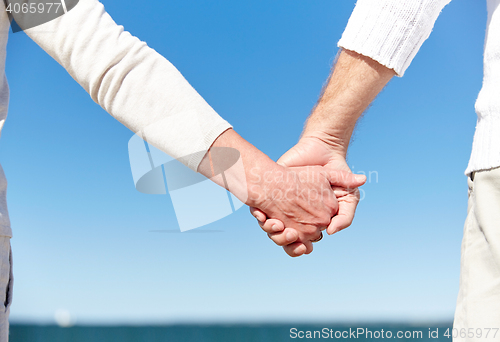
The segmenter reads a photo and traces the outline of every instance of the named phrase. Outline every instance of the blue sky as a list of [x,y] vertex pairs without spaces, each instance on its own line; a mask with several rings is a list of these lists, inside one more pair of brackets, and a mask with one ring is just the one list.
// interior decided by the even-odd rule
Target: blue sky
[[[78,323],[261,322],[275,321],[452,320],[458,287],[461,238],[467,203],[466,170],[475,124],[474,102],[482,83],[482,52],[486,22],[486,2],[455,0],[445,8],[430,37],[403,78],[392,80],[358,125],[348,159],[354,172],[373,172],[371,181],[363,187],[364,195],[352,227],[317,244],[313,255],[292,259],[270,241],[244,207],[232,215],[191,233],[159,233],[152,230],[171,230],[179,228],[168,196],[145,195],[135,190],[129,165],[127,143],[133,134],[97,106],[77,83],[22,32],[9,35],[7,74],[11,90],[10,112],[0,142],[0,158],[9,182],[8,200],[14,234],[15,286],[12,321],[52,322],[57,309],[68,310]],[[336,46],[356,1],[219,1],[183,0],[136,2],[102,0],[114,20],[170,60],[218,113],[228,120],[241,135],[275,160],[297,141],[307,115],[317,99],[337,50]]]

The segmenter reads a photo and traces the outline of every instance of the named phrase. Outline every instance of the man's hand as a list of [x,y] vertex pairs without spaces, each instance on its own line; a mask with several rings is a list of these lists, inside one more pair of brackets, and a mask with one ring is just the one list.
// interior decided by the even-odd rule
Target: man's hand
[[[344,171],[335,173],[335,179],[331,179],[332,188],[338,202],[338,211],[328,224],[327,231],[330,235],[348,227],[352,222],[357,205],[359,201],[359,192],[358,187],[365,183],[366,177],[361,175],[351,175],[344,157],[334,152],[322,141],[315,137],[310,136],[301,138],[298,144],[283,155],[278,161],[279,164],[290,167],[296,166],[313,165],[324,166],[324,170],[335,170]],[[294,229],[280,221],[275,219],[268,219],[265,213],[255,208],[250,208],[251,212],[257,219],[261,227],[277,245],[283,246],[286,253],[293,257],[303,255],[298,253],[305,250],[309,251],[310,242],[302,239]],[[291,240],[293,235],[298,238],[292,244],[288,243],[287,237]]]
[[[346,172],[344,173],[337,173],[338,178],[333,180],[332,184],[334,192],[337,198],[339,206],[338,213],[332,219],[327,230],[328,234],[331,235],[350,226],[353,220],[355,211],[360,197],[358,187],[364,184],[366,180],[365,175],[354,175],[354,177],[348,177],[351,171],[346,162],[345,157],[334,152],[324,143],[319,139],[312,136],[301,138],[300,142],[281,157],[278,163],[289,167],[293,166],[314,165],[324,166],[326,170],[337,170]],[[352,179],[356,180],[353,183]]]
[[[283,230],[279,236],[272,237],[274,241],[281,245],[290,245],[287,249],[290,255],[301,255],[312,251],[312,241],[317,239],[322,235],[321,230],[326,229],[332,218],[338,211],[338,202],[331,185],[341,181],[348,186],[352,184],[363,184],[348,172],[328,169],[320,166],[290,167],[279,165],[274,162],[240,136],[233,129],[229,129],[218,137],[199,165],[198,171],[219,185],[224,187],[249,206],[258,208],[264,216],[278,220],[282,224],[293,228]],[[233,163],[241,157],[241,164]],[[300,241],[292,246],[294,241]]]

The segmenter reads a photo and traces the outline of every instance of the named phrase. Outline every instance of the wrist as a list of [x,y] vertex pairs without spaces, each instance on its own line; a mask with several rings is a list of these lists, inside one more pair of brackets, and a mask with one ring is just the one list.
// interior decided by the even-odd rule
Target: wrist
[[241,201],[250,206],[261,208],[264,202],[269,197],[264,186],[265,180],[278,171],[281,167],[252,145],[246,141],[233,130],[229,129],[218,137],[204,157],[198,168],[198,172],[210,179],[217,184],[227,189]]
[[350,139],[348,138],[339,137],[339,135],[334,134],[320,130],[305,130],[300,139],[300,143],[313,144],[316,146],[320,146],[324,153],[330,156],[339,156],[345,159],[346,158]]
[[338,103],[330,104],[331,105],[320,104],[314,109],[312,114],[308,119],[301,138],[308,138],[315,139],[322,143],[329,151],[346,156],[350,141],[357,119],[361,114],[357,112],[353,112],[351,107],[343,106]]

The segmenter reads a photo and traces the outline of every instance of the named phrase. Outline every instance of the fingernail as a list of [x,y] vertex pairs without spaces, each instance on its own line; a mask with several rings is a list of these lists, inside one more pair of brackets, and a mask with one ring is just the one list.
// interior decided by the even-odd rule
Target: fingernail
[[291,232],[290,232],[286,234],[286,237],[287,241],[291,241],[294,240],[295,237],[293,233]]
[[278,225],[274,224],[272,227],[272,230],[275,232],[277,232],[281,230],[281,229]]
[[355,177],[356,181],[360,182],[365,181],[366,177],[365,175],[355,175]]

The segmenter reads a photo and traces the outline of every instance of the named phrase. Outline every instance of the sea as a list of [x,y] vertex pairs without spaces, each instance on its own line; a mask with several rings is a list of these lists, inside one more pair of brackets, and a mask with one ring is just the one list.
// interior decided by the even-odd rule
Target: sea
[[186,325],[122,326],[79,326],[63,327],[50,325],[11,324],[10,331],[10,342],[167,342],[269,342],[292,341],[383,341],[387,340],[398,341],[452,341],[452,336],[457,336],[461,332],[452,330],[452,322],[447,323],[433,324],[374,323],[366,324],[361,323],[343,324],[334,323],[314,324],[270,324]]

